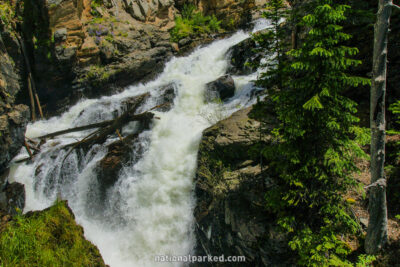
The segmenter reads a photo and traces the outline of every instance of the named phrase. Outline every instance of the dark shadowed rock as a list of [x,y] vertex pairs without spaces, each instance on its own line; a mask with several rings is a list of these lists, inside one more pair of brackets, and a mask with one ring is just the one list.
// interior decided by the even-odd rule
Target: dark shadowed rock
[[141,98],[142,95],[137,96],[129,97],[123,100],[122,99],[121,105],[123,113],[124,112],[130,110],[132,107],[137,105],[141,101],[145,102],[150,96],[150,95],[151,94],[147,93],[143,95],[143,98]]
[[160,95],[157,100],[157,106],[161,106],[154,110],[159,111],[166,112],[170,110],[172,108],[174,99],[176,96],[176,84],[172,83],[166,85],[159,88],[160,94]]
[[179,46],[180,47],[188,45],[192,42],[192,39],[190,38],[185,38],[183,39],[182,39],[178,42]]
[[100,161],[97,178],[100,186],[100,190],[103,195],[108,188],[112,187],[118,179],[120,170],[121,170],[124,164],[128,163],[131,158],[131,148],[135,142],[139,134],[134,134],[129,136],[128,136],[121,141],[121,139],[113,143],[108,146],[108,152],[104,158]]
[[262,55],[254,49],[258,46],[253,39],[250,38],[245,40],[234,46],[228,50],[227,55],[230,60],[229,63],[230,63],[228,68],[227,73],[235,75],[247,75],[252,73],[256,71],[256,68],[248,64],[252,62],[256,64],[260,63],[261,58],[262,60]]
[[[273,180],[267,173],[267,167],[261,168],[256,155],[252,156],[248,153],[252,146],[260,141],[259,129],[260,125],[257,121],[248,118],[251,107],[234,113],[231,117],[205,130],[200,145],[198,155],[198,166],[195,179],[195,194],[197,201],[194,213],[195,219],[196,255],[223,255],[227,256],[240,255],[246,257],[246,261],[239,266],[291,266],[292,261],[291,252],[287,245],[287,237],[278,230],[274,215],[268,213],[265,209],[264,193],[271,187]],[[261,140],[266,146],[270,137],[266,136]],[[204,266],[226,266],[222,264],[207,264]]]
[[23,105],[16,105],[16,97],[24,88],[25,77],[23,75],[25,65],[22,57],[20,53],[20,47],[15,33],[7,30],[2,28],[2,24],[0,22],[0,32],[3,32],[0,36],[0,95],[2,96],[0,99],[0,147],[1,151],[0,156],[0,173],[5,169],[8,163],[18,152],[23,144],[26,125],[29,119],[30,114],[28,106]]
[[6,183],[6,184],[1,192],[0,190],[0,208],[9,214],[13,215],[17,214],[17,209],[21,210],[24,208],[25,204],[25,190],[24,185],[16,182],[13,183]]
[[225,100],[233,96],[234,96],[235,90],[235,85],[234,81],[230,75],[226,75],[219,78],[215,81],[208,83],[207,86],[205,94],[205,98],[207,102],[211,102],[216,100],[218,99]]

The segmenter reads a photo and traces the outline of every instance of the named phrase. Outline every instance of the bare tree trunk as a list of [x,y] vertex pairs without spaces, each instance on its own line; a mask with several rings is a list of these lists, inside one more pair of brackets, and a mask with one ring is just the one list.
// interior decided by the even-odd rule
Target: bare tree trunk
[[295,0],[290,0],[292,1],[288,1],[291,7],[291,49],[297,49],[298,47],[298,35],[299,31],[298,20],[298,9],[299,1]]
[[35,106],[34,95],[32,89],[32,85],[30,77],[30,74],[29,74],[27,79],[27,83],[30,100],[31,108],[32,121],[36,121],[36,115]]
[[365,249],[368,254],[376,254],[384,246],[387,241],[387,215],[386,192],[386,180],[384,172],[385,152],[385,130],[386,126],[385,117],[385,103],[386,87],[387,65],[387,52],[388,36],[392,6],[392,0],[379,0],[379,4],[374,34],[373,69],[373,74],[371,92],[370,115],[371,139],[371,182],[369,196],[369,212],[370,216],[365,243]]

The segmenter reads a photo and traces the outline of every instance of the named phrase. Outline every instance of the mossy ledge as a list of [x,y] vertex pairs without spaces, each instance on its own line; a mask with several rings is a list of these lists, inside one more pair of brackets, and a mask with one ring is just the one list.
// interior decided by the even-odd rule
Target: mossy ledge
[[97,247],[84,238],[83,228],[77,224],[73,213],[66,201],[56,201],[56,203],[51,207],[42,211],[29,212],[25,215],[19,214],[15,216],[4,226],[0,228],[0,267],[35,266],[106,266],[101,256]]

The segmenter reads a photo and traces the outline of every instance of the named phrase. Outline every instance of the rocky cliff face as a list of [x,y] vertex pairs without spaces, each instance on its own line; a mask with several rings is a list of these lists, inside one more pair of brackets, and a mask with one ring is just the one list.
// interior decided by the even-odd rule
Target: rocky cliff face
[[[30,69],[45,114],[57,114],[83,96],[94,97],[111,93],[127,85],[144,80],[154,75],[160,70],[167,59],[183,50],[211,39],[203,36],[201,40],[189,40],[181,44],[171,43],[169,30],[174,26],[174,18],[185,4],[194,4],[206,14],[214,14],[220,18],[229,18],[235,21],[234,28],[249,18],[246,14],[260,1],[238,1],[132,0],[25,0],[1,3],[1,12],[8,16],[1,20],[0,51],[1,55],[0,85],[2,96],[0,108],[0,145],[6,152],[0,156],[0,172],[21,147],[25,126],[29,117],[29,96],[27,86],[28,69]],[[22,45],[26,48],[24,57]],[[20,103],[27,105],[16,105]]]
[[26,124],[29,118],[29,108],[24,105],[16,105],[16,97],[23,89],[26,81],[25,76],[25,64],[23,56],[21,54],[21,49],[17,34],[13,29],[11,21],[6,24],[1,19],[0,22],[0,105],[0,146],[1,150],[0,157],[0,174],[3,172],[7,164],[19,151],[23,143]]
[[[70,104],[83,95],[93,97],[110,93],[132,83],[139,82],[156,74],[162,67],[165,61],[175,54],[179,53],[180,48],[192,44],[194,39],[180,44],[174,44],[170,42],[169,30],[174,27],[174,19],[184,5],[191,3],[196,5],[206,14],[213,14],[224,21],[226,28],[232,29],[242,25],[251,19],[251,11],[255,6],[256,1],[207,1],[139,0],[45,0],[41,1],[25,0],[23,10],[24,23],[22,27],[28,47],[32,47],[30,54],[33,64],[34,75],[42,102],[46,104],[45,109],[50,112],[57,110]],[[203,37],[200,41],[205,41],[209,38]]]
[[24,26],[25,40],[32,46],[31,58],[34,63],[34,74],[42,101],[47,104],[47,111],[53,111],[73,102],[72,96],[78,99],[83,94],[89,97],[102,95],[112,92],[115,88],[124,86],[136,82],[158,70],[164,61],[172,55],[174,50],[169,41],[169,35],[168,31],[173,25],[175,10],[173,1],[159,0],[155,1],[103,0],[87,0],[37,1],[25,0]]
[[[274,217],[266,212],[264,208],[264,193],[272,183],[265,171],[266,167],[261,167],[256,153],[250,153],[253,145],[260,142],[268,143],[268,136],[260,140],[259,129],[260,123],[247,117],[252,108],[248,108],[235,113],[229,118],[204,131],[198,155],[198,168],[195,180],[195,194],[197,201],[195,209],[196,231],[196,251],[198,255],[222,255],[229,256],[240,255],[246,257],[246,262],[241,266],[287,266],[291,259],[285,236],[278,231],[274,221]],[[225,266],[221,263],[221,265],[209,263],[214,266]]]

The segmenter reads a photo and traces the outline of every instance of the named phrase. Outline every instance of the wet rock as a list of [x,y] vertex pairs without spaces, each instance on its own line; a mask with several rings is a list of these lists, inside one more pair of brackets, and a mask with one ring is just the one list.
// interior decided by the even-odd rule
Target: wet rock
[[[248,152],[252,146],[260,141],[259,130],[260,123],[247,117],[252,108],[248,108],[234,113],[231,117],[218,123],[204,131],[198,154],[198,167],[195,178],[195,196],[197,200],[194,213],[195,217],[196,255],[239,255],[247,257],[243,266],[290,266],[293,262],[292,251],[288,248],[286,236],[280,232],[275,220],[274,216],[265,211],[265,204],[264,195],[272,179],[267,174],[265,165],[262,169],[256,156],[251,156]],[[265,136],[261,141],[267,146],[269,137]],[[215,266],[224,266],[224,264],[215,264]]]
[[172,108],[174,99],[176,96],[176,85],[173,83],[160,87],[159,92],[160,90],[160,95],[157,100],[157,106],[161,106],[158,108],[154,110],[158,111],[166,112],[168,111]]
[[10,184],[8,183],[7,182],[2,191],[0,191],[0,209],[4,210],[6,212],[11,215],[13,215],[17,214],[17,210],[18,210],[22,211],[25,205],[25,189],[23,184],[17,183],[15,182]]
[[[143,152],[142,145],[136,141],[140,133],[149,129],[153,116],[151,115],[145,120],[138,122],[135,132],[130,134],[122,139],[114,142],[107,146],[108,152],[100,162],[97,171],[97,179],[99,183],[101,196],[105,196],[106,190],[113,186],[118,179],[120,171],[124,165],[138,159]],[[132,97],[124,100],[122,104],[128,111],[133,106],[143,103],[150,95],[149,93]]]
[[[107,190],[113,186],[117,181],[119,177],[119,174],[123,166],[132,160],[132,152],[138,136],[138,134],[132,134],[122,139],[124,140],[119,140],[113,143],[108,146],[108,152],[104,158],[100,162],[97,173],[97,179],[99,183],[101,196],[104,196]],[[136,153],[140,154],[142,151],[139,149]]]
[[227,57],[230,58],[230,63],[228,68],[227,73],[234,75],[247,75],[255,72],[257,68],[249,64],[258,64],[262,58],[261,54],[255,50],[257,46],[256,42],[250,38],[243,41],[229,49],[227,53]]
[[[138,96],[135,96],[126,98],[122,101],[121,102],[122,110],[123,112],[127,111],[133,107],[134,106],[138,104]],[[150,93],[146,93],[144,96],[145,101],[150,97]]]
[[225,100],[235,95],[235,84],[233,79],[230,75],[226,75],[217,79],[217,80],[207,84],[206,87],[205,98],[207,102],[211,102],[219,99],[224,100]]
[[8,212],[11,214],[16,214],[16,209],[18,209],[22,211],[25,205],[25,190],[24,185],[16,182],[13,183],[9,184],[8,184],[5,189],[6,196],[8,200]]
[[2,152],[0,155],[0,172],[2,172],[12,158],[16,156],[22,146],[24,142],[24,138],[26,126],[29,119],[30,112],[28,107],[24,105],[19,105],[12,107],[10,112],[4,115],[0,116],[0,145]]
[[109,188],[114,185],[118,178],[118,175],[124,163],[126,163],[129,159],[129,151],[130,151],[128,142],[129,144],[132,139],[138,138],[135,136],[129,139],[125,139],[125,141],[118,141],[112,144],[108,148],[108,152],[106,156],[100,161],[100,170],[97,177],[99,182],[101,191],[104,192]]
[[182,39],[178,42],[179,46],[180,47],[188,45],[192,42],[192,39],[190,38],[185,38],[183,39]]

